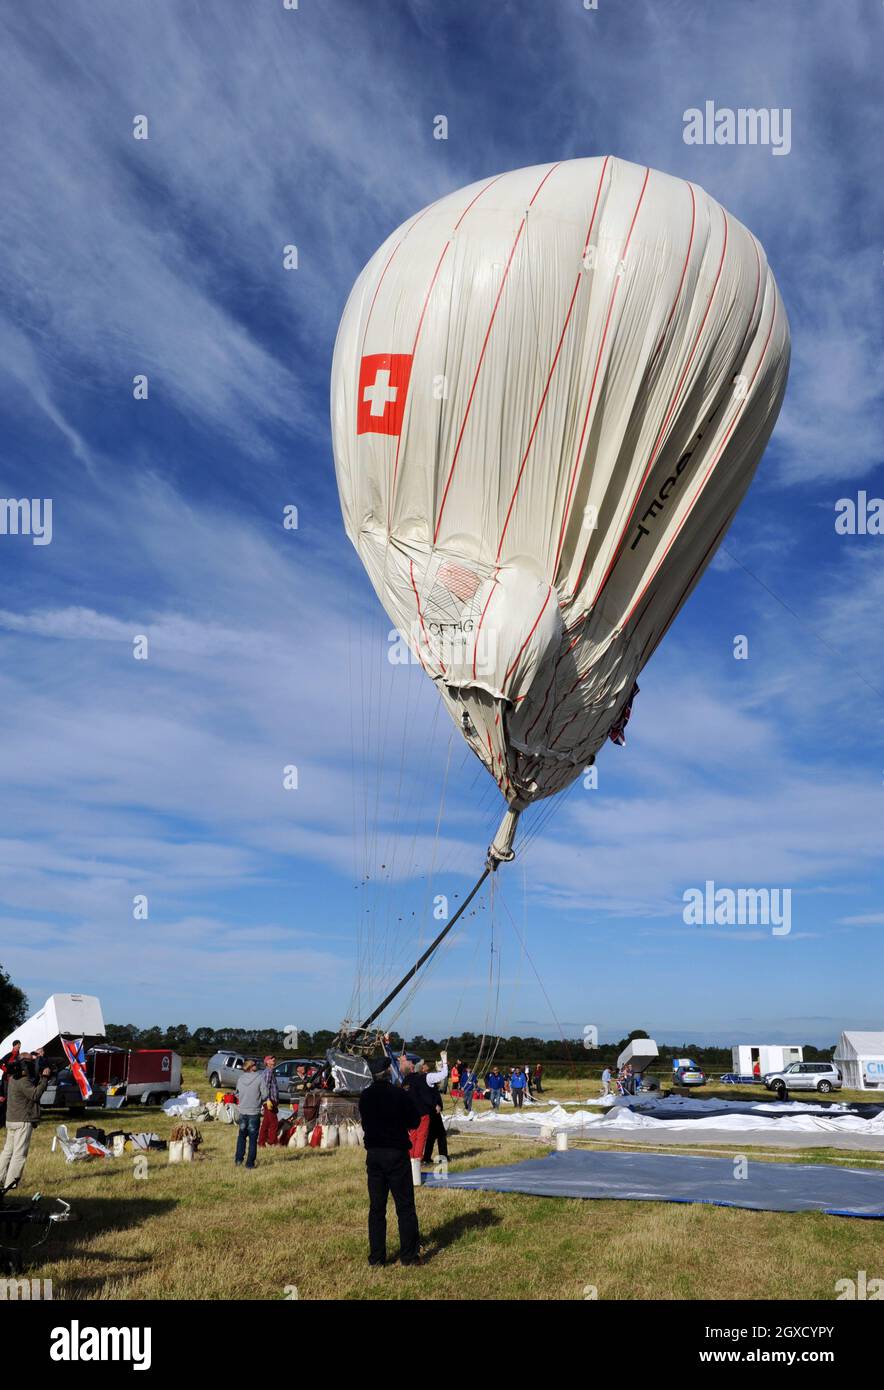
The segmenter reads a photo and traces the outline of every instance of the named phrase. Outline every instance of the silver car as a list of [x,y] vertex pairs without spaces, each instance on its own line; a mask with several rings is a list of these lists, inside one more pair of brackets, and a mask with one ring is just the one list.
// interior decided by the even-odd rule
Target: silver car
[[263,1068],[263,1062],[257,1058],[250,1058],[246,1055],[227,1052],[218,1052],[211,1057],[206,1065],[206,1071],[210,1084],[214,1089],[235,1088],[246,1060],[254,1060],[259,1068]]
[[326,1065],[324,1059],[308,1058],[299,1058],[284,1061],[276,1065],[275,1072],[278,1088],[279,1099],[286,1102],[294,1100],[302,1094],[302,1079],[298,1072],[299,1067],[304,1069],[304,1077],[309,1078]]
[[830,1062],[794,1062],[781,1071],[771,1073],[764,1075],[764,1085],[769,1090],[775,1090],[780,1082],[789,1090],[811,1090],[826,1094],[842,1088],[842,1077],[836,1065]]

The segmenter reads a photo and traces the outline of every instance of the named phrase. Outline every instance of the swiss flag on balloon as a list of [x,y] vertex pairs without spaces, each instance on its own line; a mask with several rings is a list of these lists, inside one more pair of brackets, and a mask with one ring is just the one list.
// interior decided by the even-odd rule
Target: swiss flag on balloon
[[372,354],[361,358],[357,406],[357,435],[372,432],[396,436],[400,434],[413,358],[411,354]]

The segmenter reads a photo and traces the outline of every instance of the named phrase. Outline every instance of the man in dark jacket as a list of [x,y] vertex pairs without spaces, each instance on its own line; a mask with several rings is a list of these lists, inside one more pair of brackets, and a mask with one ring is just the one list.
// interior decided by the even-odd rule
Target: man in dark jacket
[[6,1140],[0,1159],[0,1192],[11,1189],[19,1183],[24,1169],[34,1127],[40,1120],[40,1100],[48,1084],[49,1069],[45,1067],[38,1082],[32,1081],[22,1062],[18,1058],[8,1067]]
[[369,1203],[369,1265],[377,1266],[386,1264],[386,1215],[388,1195],[392,1194],[398,1219],[401,1262],[406,1265],[419,1263],[419,1231],[410,1158],[411,1141],[409,1132],[418,1128],[421,1117],[417,1106],[408,1091],[390,1084],[390,1058],[384,1055],[369,1062],[375,1080],[359,1096],[359,1110],[364,1136]]

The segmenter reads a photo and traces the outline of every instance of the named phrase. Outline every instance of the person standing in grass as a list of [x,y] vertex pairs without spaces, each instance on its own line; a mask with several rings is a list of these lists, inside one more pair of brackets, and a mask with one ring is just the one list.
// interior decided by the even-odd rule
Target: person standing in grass
[[423,1163],[431,1163],[434,1145],[438,1144],[439,1156],[447,1160],[448,1156],[447,1135],[443,1119],[443,1102],[439,1083],[444,1083],[448,1076],[447,1057],[443,1052],[439,1071],[431,1072],[428,1062],[421,1063],[421,1071],[426,1079],[432,1103],[428,1129],[422,1159]]
[[539,1094],[543,1093],[542,1079],[543,1071],[542,1063],[538,1062],[535,1066],[533,1080],[534,1090]]
[[10,1067],[18,1059],[21,1047],[20,1039],[15,1039],[9,1052],[0,1058],[0,1127],[5,1127],[6,1121],[6,1107],[8,1083],[8,1075]]
[[278,1111],[279,1090],[275,1072],[276,1060],[275,1056],[265,1056],[263,1069],[261,1076],[267,1088],[267,1099],[264,1101],[257,1143],[259,1147],[264,1147],[268,1144],[275,1145],[278,1141],[278,1132],[279,1128]]
[[513,1070],[510,1082],[513,1103],[516,1108],[522,1108],[524,1102],[525,1086],[525,1076],[521,1068],[517,1066]]
[[494,1064],[486,1078],[486,1086],[490,1093],[490,1097],[493,1110],[499,1110],[501,1101],[505,1088],[505,1079],[498,1066]]
[[7,1111],[6,1140],[0,1159],[0,1193],[17,1186],[23,1173],[34,1127],[39,1122],[41,1113],[40,1100],[47,1087],[50,1071],[46,1067],[35,1082],[26,1069],[23,1060],[18,1057],[8,1065]]
[[374,1081],[360,1094],[358,1103],[366,1157],[366,1168],[369,1202],[368,1226],[370,1266],[383,1266],[386,1262],[386,1216],[388,1197],[392,1194],[398,1220],[401,1264],[408,1265],[420,1264],[419,1242],[420,1236],[414,1197],[414,1184],[410,1160],[411,1134],[420,1124],[420,1112],[409,1090],[391,1083],[391,1059],[385,1054],[371,1059],[369,1065]]
[[399,1060],[402,1087],[409,1092],[416,1105],[420,1118],[419,1125],[410,1134],[411,1145],[410,1158],[422,1161],[426,1150],[431,1126],[431,1121],[439,1101],[438,1093],[434,1089],[435,1082],[447,1076],[447,1064],[442,1072],[430,1073],[428,1064],[422,1062],[418,1068],[403,1054]]
[[474,1095],[478,1085],[478,1080],[475,1071],[465,1067],[462,1074],[461,1091],[465,1110],[468,1114],[472,1109]]
[[238,1131],[234,1162],[236,1166],[242,1165],[245,1158],[245,1167],[250,1170],[255,1167],[258,1140],[263,1104],[268,1098],[268,1092],[263,1073],[258,1074],[254,1059],[246,1059],[236,1087],[239,1114]]
[[612,1075],[610,1067],[606,1065],[603,1070],[601,1077],[602,1087],[601,1096],[605,1097],[610,1094]]

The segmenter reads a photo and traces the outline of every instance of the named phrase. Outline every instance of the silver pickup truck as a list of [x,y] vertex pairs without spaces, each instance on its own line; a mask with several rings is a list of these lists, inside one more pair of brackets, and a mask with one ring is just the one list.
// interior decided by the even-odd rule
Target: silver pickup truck
[[263,1059],[252,1057],[247,1055],[228,1052],[218,1052],[209,1059],[206,1065],[206,1072],[211,1086],[216,1089],[235,1088],[246,1060],[254,1060],[259,1070],[263,1068]]

